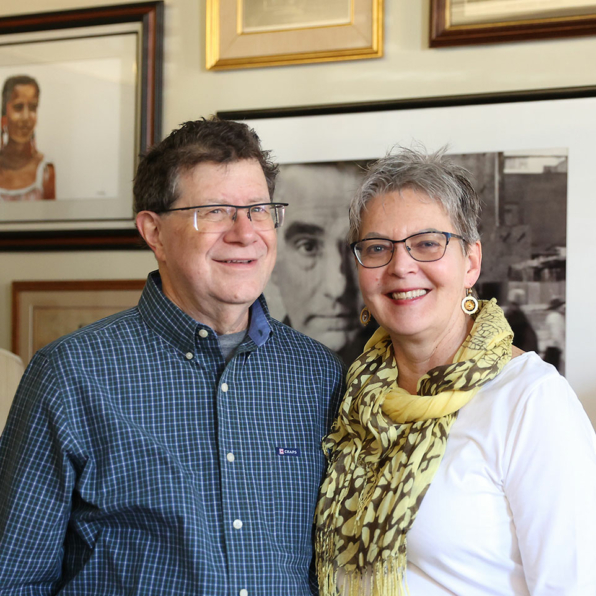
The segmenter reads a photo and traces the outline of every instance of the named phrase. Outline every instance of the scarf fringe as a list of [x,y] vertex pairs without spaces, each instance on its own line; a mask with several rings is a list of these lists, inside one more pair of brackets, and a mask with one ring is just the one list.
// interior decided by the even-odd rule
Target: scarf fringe
[[331,563],[317,565],[320,596],[410,596],[406,578],[406,554],[401,554],[396,557],[392,557],[386,560],[378,561],[363,572],[359,570],[347,571]]

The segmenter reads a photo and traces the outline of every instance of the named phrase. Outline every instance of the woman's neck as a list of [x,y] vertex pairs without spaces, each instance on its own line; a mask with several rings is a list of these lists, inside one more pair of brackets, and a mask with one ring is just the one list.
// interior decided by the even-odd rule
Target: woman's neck
[[455,355],[470,332],[474,322],[472,318],[464,315],[464,319],[458,324],[450,327],[442,337],[429,340],[422,339],[414,341],[410,338],[402,338],[391,334],[398,371],[398,386],[412,394],[416,394],[419,379],[432,369],[436,367],[452,363]]
[[18,143],[11,139],[9,139],[6,145],[0,152],[0,162],[2,167],[10,169],[20,169],[31,160],[35,153],[33,146],[31,142],[23,143]]

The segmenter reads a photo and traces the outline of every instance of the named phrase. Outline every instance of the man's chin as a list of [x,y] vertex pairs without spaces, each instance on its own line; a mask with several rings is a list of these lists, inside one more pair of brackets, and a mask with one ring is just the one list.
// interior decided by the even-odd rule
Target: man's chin
[[324,331],[312,329],[308,329],[303,332],[337,353],[345,347],[348,344],[354,340],[357,330],[353,329],[340,331],[336,330],[326,330]]

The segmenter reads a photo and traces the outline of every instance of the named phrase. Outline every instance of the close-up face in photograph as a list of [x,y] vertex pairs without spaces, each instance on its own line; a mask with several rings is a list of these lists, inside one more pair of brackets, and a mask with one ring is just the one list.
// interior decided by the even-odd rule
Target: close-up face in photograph
[[279,255],[272,279],[280,291],[288,319],[292,327],[316,339],[335,351],[339,351],[354,341],[359,329],[358,319],[361,303],[357,285],[354,261],[347,244],[348,220],[348,206],[363,174],[357,166],[343,167],[337,164],[282,165],[274,199],[288,203],[284,226],[279,232]]
[[3,117],[3,128],[5,128],[9,138],[13,141],[19,143],[25,143],[30,141],[34,131],[37,121],[37,114],[39,99],[39,94],[37,88],[31,84],[16,85],[13,90],[9,100],[6,104],[6,113]]

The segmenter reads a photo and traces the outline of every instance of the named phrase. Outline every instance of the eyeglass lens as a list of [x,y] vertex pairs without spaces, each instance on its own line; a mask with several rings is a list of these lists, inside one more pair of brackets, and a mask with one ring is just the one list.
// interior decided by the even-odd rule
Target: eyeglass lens
[[[429,262],[441,259],[445,253],[447,244],[447,238],[444,234],[437,232],[429,232],[414,235],[404,241],[405,245],[408,252],[413,259],[422,262]],[[395,243],[390,240],[376,239],[362,240],[355,245],[355,253],[360,263],[365,267],[373,268],[385,266],[391,261],[395,247]]]
[[265,231],[280,227],[283,223],[285,208],[283,205],[275,204],[258,204],[249,206],[237,206],[217,205],[198,208],[194,211],[194,226],[197,231],[202,232],[222,232],[231,229],[238,216],[238,211],[243,209],[247,211],[247,215],[253,226],[256,230]]

